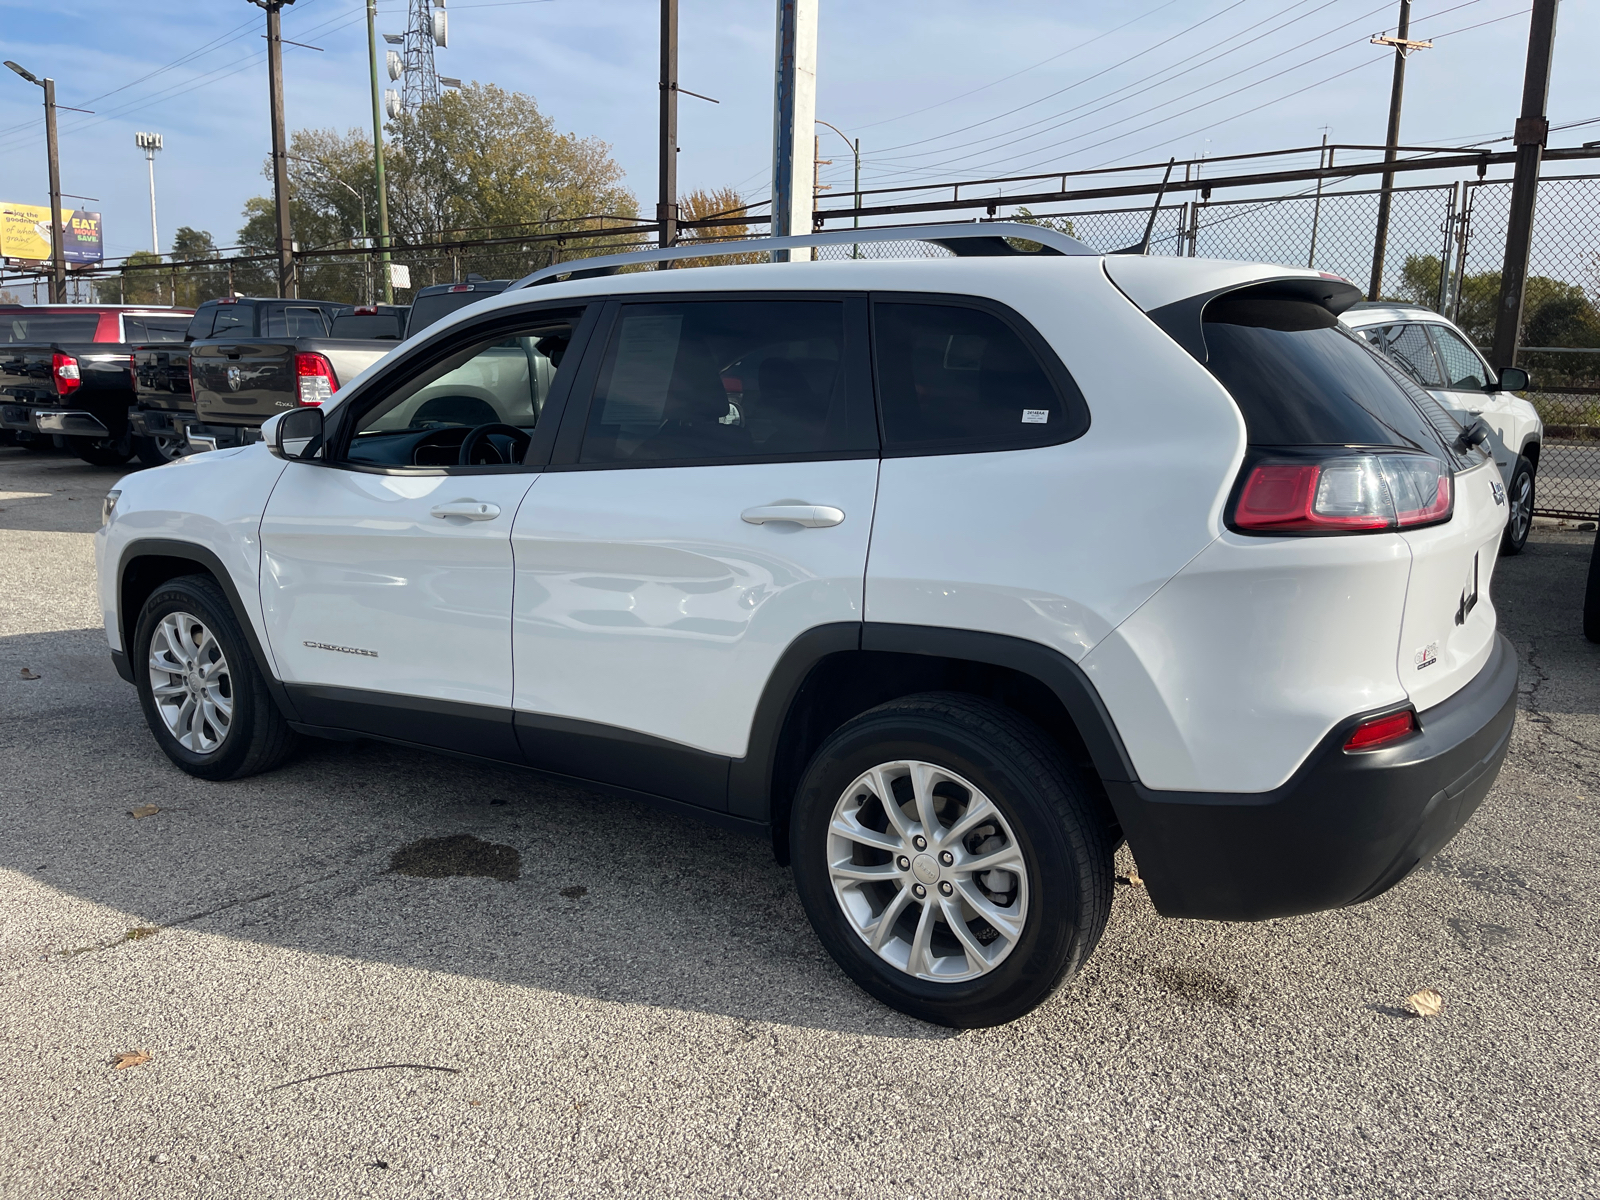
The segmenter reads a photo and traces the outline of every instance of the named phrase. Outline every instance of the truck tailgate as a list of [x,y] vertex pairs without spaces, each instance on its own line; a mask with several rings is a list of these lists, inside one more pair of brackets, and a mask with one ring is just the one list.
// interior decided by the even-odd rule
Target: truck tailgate
[[200,341],[190,346],[190,368],[196,413],[201,422],[256,425],[279,412],[299,406],[299,393],[296,355],[303,353],[321,354],[332,366],[337,387],[399,344],[392,341],[309,339],[284,340],[251,339]]

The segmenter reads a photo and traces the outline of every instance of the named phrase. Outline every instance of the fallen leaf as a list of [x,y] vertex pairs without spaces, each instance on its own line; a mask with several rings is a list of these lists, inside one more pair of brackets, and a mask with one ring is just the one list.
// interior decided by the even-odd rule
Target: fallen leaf
[[1443,1003],[1443,996],[1433,989],[1424,989],[1406,998],[1407,1002],[1418,1017],[1431,1018],[1441,1014]]
[[148,1051],[137,1050],[116,1054],[110,1064],[115,1071],[139,1066],[150,1061],[153,1057]]
[[28,667],[23,667],[20,672],[20,679],[28,681],[38,680],[43,677],[39,674],[34,672]]
[[1144,882],[1137,870],[1136,866],[1130,866],[1129,872],[1125,875],[1120,875],[1116,876],[1116,882],[1134,887],[1144,887]]
[[139,806],[129,811],[129,816],[135,819],[141,819],[155,815],[161,811],[157,806],[148,804]]
[[158,928],[152,927],[137,927],[128,929],[123,938],[128,941],[142,940],[154,936],[159,932]]

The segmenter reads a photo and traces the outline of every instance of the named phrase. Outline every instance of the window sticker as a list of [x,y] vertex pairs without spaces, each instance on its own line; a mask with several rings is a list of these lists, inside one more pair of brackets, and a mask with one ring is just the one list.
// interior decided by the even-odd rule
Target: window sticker
[[1023,409],[1021,419],[1022,423],[1035,424],[1045,424],[1049,420],[1049,409]]
[[667,394],[678,352],[682,314],[656,316],[634,315],[624,319],[607,396],[604,418],[607,424],[630,425],[656,425],[662,420]]

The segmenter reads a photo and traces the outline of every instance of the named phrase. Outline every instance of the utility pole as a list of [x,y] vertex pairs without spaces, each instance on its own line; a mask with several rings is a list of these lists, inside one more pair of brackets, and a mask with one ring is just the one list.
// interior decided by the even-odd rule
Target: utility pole
[[[1398,152],[1406,57],[1411,50],[1431,48],[1431,42],[1409,40],[1410,0],[1400,0],[1397,32],[1395,37],[1375,36],[1369,40],[1374,44],[1393,46],[1395,55],[1391,98],[1385,147],[1385,163],[1393,163]],[[1380,299],[1394,179],[1393,171],[1383,173],[1374,246],[1374,257],[1368,295],[1369,300],[1376,301]]]
[[380,254],[379,258],[383,289],[383,303],[393,304],[393,292],[390,268],[389,233],[386,192],[382,119],[380,105],[380,88],[377,64],[377,49],[375,28],[376,0],[367,0],[366,8],[373,119],[374,160],[377,196]]
[[1521,331],[1526,282],[1542,154],[1549,128],[1546,111],[1556,29],[1557,0],[1533,0],[1521,112],[1514,129],[1516,156],[1505,251],[1491,360],[1496,369],[1514,365]]
[[267,13],[267,30],[274,194],[278,233],[278,289],[280,297],[293,298],[297,296],[290,207],[290,200],[284,125],[281,22],[281,9],[296,0],[250,0]]
[[159,256],[160,252],[156,207],[156,193],[154,175],[154,160],[156,152],[163,148],[162,136],[157,133],[148,133],[138,132],[136,136],[136,146],[145,152],[149,173],[149,186],[151,213],[152,252]]
[[4,65],[21,77],[43,89],[46,123],[48,176],[50,196],[52,233],[51,237],[52,265],[48,292],[50,304],[66,304],[66,278],[64,252],[64,231],[61,206],[55,91],[54,79],[48,77],[41,79],[13,61],[5,60]]
[[659,245],[664,248],[674,245],[678,238],[677,157],[677,118],[678,0],[661,0],[660,59],[660,96],[658,198],[656,218],[659,225]]
[[[815,124],[817,36],[817,0],[777,0],[777,22],[774,119],[774,161],[771,194],[772,236],[801,235],[811,233],[814,213],[814,163],[804,144]],[[773,261],[791,261],[787,251],[775,251]],[[803,261],[810,261],[811,253],[802,250]]]

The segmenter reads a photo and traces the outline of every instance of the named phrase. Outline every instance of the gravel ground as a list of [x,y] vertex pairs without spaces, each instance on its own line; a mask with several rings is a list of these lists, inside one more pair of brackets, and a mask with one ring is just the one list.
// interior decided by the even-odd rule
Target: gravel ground
[[[1342,912],[1249,925],[1162,920],[1139,887],[1119,886],[1109,931],[1081,977],[1030,1017],[1004,1028],[959,1033],[921,1024],[875,1004],[835,970],[812,936],[787,877],[761,843],[575,789],[376,744],[321,745],[273,775],[217,786],[171,768],[146,731],[132,690],[113,674],[94,602],[91,539],[101,495],[119,473],[7,448],[0,450],[0,1089],[0,1196],[268,1197],[601,1195],[1550,1197],[1600,1194],[1600,877],[1595,796],[1600,793],[1600,649],[1581,640],[1579,607],[1592,534],[1543,527],[1494,580],[1502,621],[1523,658],[1523,698],[1510,757],[1484,809],[1432,865],[1376,901]],[[513,848],[521,876],[425,878],[390,872],[391,854],[422,839],[464,835]],[[1445,996],[1439,1019],[1407,1016],[1403,998],[1426,986]],[[138,1050],[150,1060],[114,1071],[113,1055]]]

